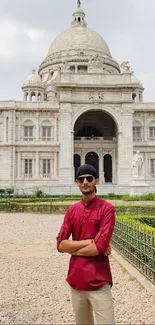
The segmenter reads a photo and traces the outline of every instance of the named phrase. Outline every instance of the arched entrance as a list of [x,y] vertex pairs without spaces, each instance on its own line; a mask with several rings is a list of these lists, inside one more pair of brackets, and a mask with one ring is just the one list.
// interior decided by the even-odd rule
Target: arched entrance
[[90,152],[86,154],[85,159],[85,163],[88,164],[92,165],[96,170],[98,175],[99,173],[99,156],[94,152]]
[[112,156],[108,154],[107,153],[104,157],[104,167],[103,165],[104,175],[105,183],[112,183]]
[[[117,156],[118,158],[117,149],[117,126],[115,121],[110,114],[104,111],[100,110],[89,110],[81,115],[76,121],[74,128],[74,151],[80,151],[81,164],[87,163],[91,164],[96,168],[99,175],[100,180],[100,184],[112,182],[113,181],[115,185],[117,177]],[[106,155],[105,154],[108,150],[109,155]],[[103,160],[104,155],[106,156],[103,163]]]
[[76,154],[74,154],[74,171],[75,175],[74,176],[76,181],[77,168],[78,169],[81,165],[81,159],[80,155]]

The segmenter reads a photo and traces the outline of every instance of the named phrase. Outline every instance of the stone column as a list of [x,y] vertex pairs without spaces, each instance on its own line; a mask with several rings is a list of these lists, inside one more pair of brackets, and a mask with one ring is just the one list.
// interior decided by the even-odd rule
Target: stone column
[[85,164],[85,152],[86,151],[82,150],[81,159],[81,165]]
[[57,152],[55,152],[54,155],[54,177],[57,177]]
[[18,167],[17,172],[17,177],[20,178],[21,176],[21,152],[18,152],[18,162],[17,167],[18,165],[17,169]]
[[28,101],[31,101],[31,91],[29,89],[28,94]]
[[40,117],[39,113],[37,113],[37,117],[36,130],[36,141],[39,141],[40,137]]
[[36,152],[36,177],[39,178],[39,171],[40,173],[39,168],[39,152]]
[[115,149],[116,151],[115,147],[112,151],[112,183],[115,185],[117,181],[116,180],[116,153]]
[[42,91],[41,94],[41,101],[44,101],[44,91]]
[[99,156],[99,175],[100,183],[101,185],[105,183],[104,175],[103,166],[103,152],[101,148]]
[[73,166],[73,135],[72,130],[71,109],[71,104],[67,103],[63,103],[60,112],[61,112],[60,119],[59,133],[60,139],[60,182],[63,184],[68,185],[72,185],[73,183],[73,175],[74,171]]
[[39,94],[38,90],[36,90],[35,95],[36,101],[38,101],[38,92]]
[[24,94],[24,101],[27,101],[28,97],[27,95],[27,91],[25,91]]
[[54,141],[57,142],[57,118],[55,118],[54,127]]
[[148,178],[149,173],[148,166],[149,168],[148,163],[148,153],[145,153],[144,161],[145,165],[145,173],[144,177],[145,179]]
[[8,121],[7,117],[5,118],[4,119],[4,143],[8,142],[7,141],[7,127]]
[[21,139],[21,114],[18,118],[18,134],[17,138],[20,143]]
[[124,111],[122,115],[121,116],[121,124],[122,130],[119,130],[118,135],[118,161],[117,180],[117,184],[120,185],[126,185],[130,186],[132,181],[132,170],[133,150],[133,142],[132,121],[132,113],[133,115],[132,108],[130,108],[127,113],[126,111],[125,113],[126,109],[124,106]]

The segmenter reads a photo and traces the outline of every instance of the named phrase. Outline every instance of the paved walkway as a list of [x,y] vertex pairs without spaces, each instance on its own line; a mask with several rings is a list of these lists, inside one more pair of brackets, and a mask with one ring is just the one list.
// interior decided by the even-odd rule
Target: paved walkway
[[[65,280],[68,264],[68,254],[58,254],[55,248],[55,238],[57,234],[63,218],[62,216],[48,215],[22,214],[0,214],[0,324],[39,324],[73,324],[74,322],[70,298],[70,290]],[[112,256],[111,262],[114,284],[112,291],[115,305],[115,311],[117,324],[155,324],[155,298],[148,293]]]

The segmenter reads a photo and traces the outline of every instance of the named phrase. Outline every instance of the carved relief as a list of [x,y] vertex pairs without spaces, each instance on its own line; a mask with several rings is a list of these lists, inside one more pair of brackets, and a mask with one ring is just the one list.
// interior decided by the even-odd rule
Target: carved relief
[[90,101],[91,100],[104,100],[104,93],[102,92],[90,92],[88,97]]
[[70,66],[67,61],[65,61],[62,67],[62,72],[69,72],[70,70]]
[[96,98],[94,97],[95,93],[91,92],[90,92],[88,97],[90,101],[91,100],[94,100]]
[[101,68],[103,63],[102,62],[98,54],[97,54],[93,56],[89,63],[89,69],[100,68]]
[[99,92],[98,94],[98,98],[102,100],[104,99],[104,93],[103,92]]

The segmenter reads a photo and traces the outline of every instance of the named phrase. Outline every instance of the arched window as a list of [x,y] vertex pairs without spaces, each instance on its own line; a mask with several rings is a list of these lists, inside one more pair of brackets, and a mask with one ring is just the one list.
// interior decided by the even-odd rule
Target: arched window
[[148,136],[150,141],[155,141],[155,121],[152,121],[149,125]]
[[112,156],[108,154],[107,153],[104,157],[104,164],[103,168],[104,172],[105,183],[112,183]]
[[74,154],[74,165],[75,179],[76,181],[77,170],[81,165],[81,159],[80,155],[76,154]]
[[46,120],[42,122],[41,127],[41,137],[42,141],[50,141],[54,139],[54,135],[53,128],[50,121],[48,120]]
[[24,122],[23,131],[23,140],[26,141],[33,141],[34,135],[34,129],[33,122],[31,120],[27,120]]
[[39,91],[38,96],[38,101],[41,101],[41,93]]
[[36,93],[35,92],[31,92],[31,101],[34,101],[32,102],[36,101]]
[[85,157],[85,163],[88,164],[92,165],[96,170],[98,175],[99,171],[99,157],[97,153],[93,152],[89,152]]
[[136,141],[142,141],[142,125],[140,121],[134,121],[133,124],[133,140]]

